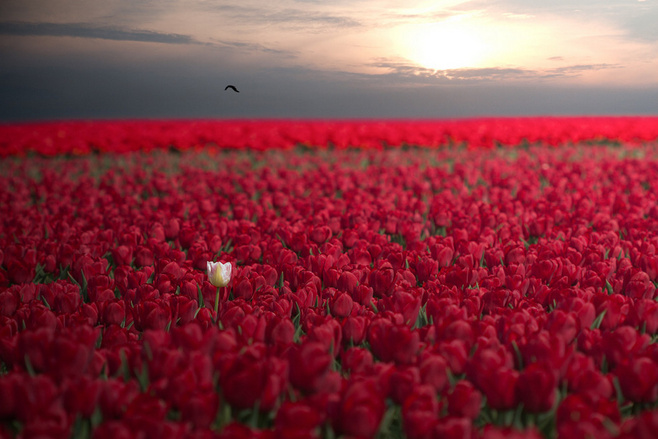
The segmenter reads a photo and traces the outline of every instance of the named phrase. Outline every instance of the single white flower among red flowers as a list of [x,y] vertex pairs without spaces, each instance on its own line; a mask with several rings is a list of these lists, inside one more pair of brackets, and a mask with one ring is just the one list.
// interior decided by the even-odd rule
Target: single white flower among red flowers
[[207,272],[210,283],[214,286],[219,288],[227,286],[230,281],[232,273],[232,267],[229,262],[225,263],[208,261],[207,264]]

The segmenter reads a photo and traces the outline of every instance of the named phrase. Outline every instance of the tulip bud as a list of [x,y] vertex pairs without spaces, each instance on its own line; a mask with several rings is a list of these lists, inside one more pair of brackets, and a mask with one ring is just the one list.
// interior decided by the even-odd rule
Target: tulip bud
[[207,261],[207,272],[209,280],[212,285],[216,287],[223,287],[227,286],[231,278],[232,271],[232,267],[230,263],[226,263]]

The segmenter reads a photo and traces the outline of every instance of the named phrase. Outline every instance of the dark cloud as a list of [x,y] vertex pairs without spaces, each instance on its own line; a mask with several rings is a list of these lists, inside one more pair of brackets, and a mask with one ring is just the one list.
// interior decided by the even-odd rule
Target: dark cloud
[[169,44],[202,44],[187,34],[163,33],[138,29],[124,29],[119,27],[105,26],[83,23],[56,23],[40,22],[36,23],[24,22],[0,22],[0,34],[22,36],[49,36],[86,38],[125,41],[151,42]]

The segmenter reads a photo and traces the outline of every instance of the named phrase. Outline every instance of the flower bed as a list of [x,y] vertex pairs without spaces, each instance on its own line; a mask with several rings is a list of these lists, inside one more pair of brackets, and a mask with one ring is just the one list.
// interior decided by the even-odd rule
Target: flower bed
[[655,299],[658,274],[658,157],[655,145],[567,145],[556,148],[529,145],[517,148],[452,148],[233,150],[158,151],[46,158],[4,158],[0,163],[0,435],[24,437],[360,438],[653,437],[658,425],[658,304]]
[[613,141],[628,144],[639,144],[658,140],[658,117],[529,117],[525,118],[493,118],[442,120],[263,120],[79,121],[28,123],[0,125],[0,157],[33,153],[51,156],[62,154],[84,155],[93,152],[131,152],[165,148],[183,150],[204,148],[268,150],[273,148],[290,149],[300,144],[315,147],[333,146],[339,149],[354,147],[378,150],[385,146],[419,145],[425,147],[436,147],[448,145],[462,145],[491,148],[500,145],[510,146],[539,143],[554,146],[570,143]]

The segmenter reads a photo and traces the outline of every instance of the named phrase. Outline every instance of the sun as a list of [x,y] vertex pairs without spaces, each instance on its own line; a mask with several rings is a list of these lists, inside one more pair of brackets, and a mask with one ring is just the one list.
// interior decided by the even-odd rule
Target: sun
[[466,26],[464,22],[447,20],[441,22],[421,24],[407,28],[402,37],[402,46],[403,55],[414,63],[426,68],[434,70],[445,70],[480,67],[486,57],[487,50],[485,40],[479,31],[474,26]]

